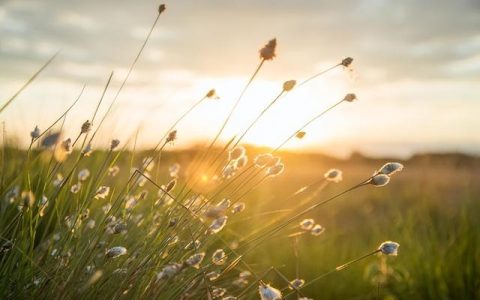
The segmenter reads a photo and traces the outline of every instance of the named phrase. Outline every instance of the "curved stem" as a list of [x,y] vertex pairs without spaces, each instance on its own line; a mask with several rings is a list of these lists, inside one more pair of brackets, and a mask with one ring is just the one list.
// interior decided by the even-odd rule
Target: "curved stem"
[[240,143],[240,142],[243,138],[256,123],[274,104],[284,93],[286,91],[282,89],[282,90],[269,104],[269,105],[262,110],[254,120],[248,127],[240,136],[233,146],[231,147],[234,148]]
[[309,125],[337,106],[341,104],[341,103],[345,101],[343,99],[328,108],[312,118],[303,125],[291,135],[287,138],[278,146],[272,151],[275,152],[281,148],[289,141],[296,136],[296,134],[304,129]]
[[[310,281],[301,287],[301,289],[302,289],[309,286],[315,282],[327,276],[345,269],[349,267],[353,264],[364,259],[373,255],[380,252],[382,250],[377,249],[358,258],[350,261],[342,265],[338,266],[334,269],[322,274],[315,278]],[[296,291],[293,291],[285,295],[285,298],[294,293]]]
[[36,138],[33,141],[32,139],[32,143],[37,140],[45,134],[63,118],[67,115],[69,111],[73,108],[80,99],[85,89],[86,85],[83,85],[81,91],[73,103],[64,111],[60,117],[56,120],[46,129]]
[[251,84],[263,65],[266,59],[262,59],[256,69],[243,89],[233,106],[228,115],[214,139],[210,144],[208,149],[211,149],[225,128],[233,114],[235,110],[238,106],[246,91]]
[[343,64],[339,63],[335,65],[314,75],[308,78],[301,82],[297,85],[297,88],[320,76],[330,71],[331,70],[335,69],[337,67],[342,65]]
[[9,98],[6,102],[0,109],[0,113],[7,108],[7,106],[11,104],[22,91],[29,86],[44,69],[55,59],[59,52],[57,52],[30,78],[14,95]]
[[267,238],[273,234],[278,232],[290,224],[306,214],[319,207],[340,197],[347,193],[360,187],[365,185],[368,180],[360,183],[351,187],[344,191],[334,196],[322,201],[318,202],[303,210],[299,212],[293,216],[279,224],[275,227],[263,233],[259,236],[250,241],[243,245],[243,247],[247,246],[255,242],[257,243],[245,252],[249,252],[252,250]]

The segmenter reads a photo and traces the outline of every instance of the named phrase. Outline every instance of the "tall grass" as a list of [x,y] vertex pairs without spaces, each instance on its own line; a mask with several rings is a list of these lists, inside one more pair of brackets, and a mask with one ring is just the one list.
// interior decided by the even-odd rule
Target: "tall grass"
[[[159,139],[156,147],[147,151],[127,151],[129,141],[112,140],[110,148],[93,150],[98,131],[108,117],[148,41],[165,7],[161,7],[125,78],[98,124],[96,120],[113,76],[111,72],[90,120],[83,123],[73,141],[62,136],[62,127],[81,96],[44,131],[37,128],[32,132],[28,149],[19,151],[4,141],[2,149],[2,170],[0,216],[0,293],[2,298],[55,299],[136,299],[140,298],[177,299],[246,299],[256,297],[263,299],[300,298],[323,295],[327,297],[377,295],[431,298],[461,296],[469,299],[478,296],[478,266],[477,233],[471,226],[472,211],[465,208],[452,220],[457,226],[453,232],[441,231],[443,216],[432,216],[430,208],[408,212],[401,205],[386,207],[378,222],[351,218],[357,228],[368,227],[372,239],[362,240],[353,231],[346,235],[335,233],[345,216],[336,215],[326,219],[332,227],[317,223],[320,213],[329,213],[332,207],[359,196],[374,197],[389,187],[381,188],[404,166],[397,163],[372,166],[354,181],[343,184],[341,171],[324,169],[306,178],[308,185],[282,181],[284,170],[296,167],[281,156],[282,147],[310,125],[342,103],[356,100],[355,94],[350,94],[296,128],[277,147],[256,155],[241,145],[243,138],[280,98],[339,66],[350,67],[352,59],[348,58],[322,72],[309,77],[295,87],[295,81],[287,81],[273,99],[238,136],[230,137],[225,145],[215,146],[247,90],[254,82],[265,62],[275,57],[276,40],[272,40],[260,50],[260,62],[240,93],[208,147],[198,149],[180,165],[173,163],[175,154],[163,152],[175,140],[177,125],[206,100],[215,97],[215,91],[211,90],[185,110]],[[398,243],[380,244],[391,237],[407,245],[403,265],[397,266],[389,256],[397,254]],[[351,210],[361,215],[364,203],[349,203]],[[430,261],[421,256],[409,256],[415,247],[424,250]],[[248,197],[264,198],[274,194],[276,201],[248,201]],[[427,244],[416,240],[419,230],[430,239]],[[318,287],[339,286],[318,294]],[[282,191],[277,194],[268,192],[272,184]],[[359,275],[359,264],[366,268],[365,275]],[[327,244],[312,247],[313,239]],[[445,241],[452,243],[446,248],[436,248]],[[455,274],[455,280],[446,279],[443,274]],[[442,256],[455,256],[442,264]],[[345,274],[351,274],[355,280],[345,280]],[[205,172],[213,174],[211,178],[202,178]],[[370,283],[376,284],[374,293]],[[356,295],[350,291],[362,291]]]

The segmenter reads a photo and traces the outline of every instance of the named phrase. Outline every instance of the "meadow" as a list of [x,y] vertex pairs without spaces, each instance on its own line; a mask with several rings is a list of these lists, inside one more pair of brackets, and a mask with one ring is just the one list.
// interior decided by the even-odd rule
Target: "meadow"
[[[480,162],[478,158],[459,155],[421,155],[402,163],[409,166],[386,187],[364,187],[308,214],[326,230],[318,236],[299,234],[298,221],[267,239],[252,251],[247,251],[242,259],[248,266],[239,263],[234,269],[222,274],[230,259],[218,266],[207,261],[216,249],[238,249],[237,254],[242,253],[241,245],[259,228],[285,219],[303,202],[310,203],[331,197],[368,176],[384,160],[365,158],[359,155],[346,160],[315,154],[280,153],[287,168],[282,176],[275,177],[252,189],[243,199],[246,208],[240,213],[230,216],[228,226],[218,233],[220,240],[209,241],[207,234],[198,249],[207,253],[202,269],[206,274],[216,271],[223,276],[211,281],[211,287],[223,287],[234,296],[253,284],[246,296],[256,298],[258,294],[256,277],[274,266],[282,275],[270,271],[262,280],[278,287],[286,287],[285,279],[304,278],[306,282],[330,271],[342,264],[364,254],[384,240],[394,240],[402,245],[397,256],[374,255],[342,271],[335,272],[302,289],[302,293],[314,299],[453,299],[476,299],[479,291],[479,209],[478,198],[480,186],[478,176]],[[192,241],[181,229],[173,229],[168,236],[169,221],[159,202],[158,188],[151,182],[144,182],[141,190],[149,195],[136,196],[135,214],[127,209],[126,198],[117,214],[104,213],[103,209],[107,203],[112,203],[131,173],[131,166],[141,166],[145,153],[123,152],[114,153],[119,171],[114,177],[106,173],[102,182],[111,187],[112,197],[89,199],[89,214],[72,229],[66,218],[78,212],[79,201],[97,188],[94,180],[86,180],[77,194],[67,189],[59,199],[62,203],[58,215],[52,212],[56,225],[47,232],[39,217],[40,201],[26,211],[14,204],[2,202],[2,238],[9,236],[14,246],[8,250],[4,241],[2,248],[2,292],[5,298],[45,298],[62,296],[68,298],[136,298],[147,293],[159,298],[209,298],[201,282],[185,295],[186,279],[194,281],[198,269],[186,270],[174,277],[167,286],[157,282],[158,274],[169,263],[187,258],[193,252],[184,249]],[[170,181],[169,169],[173,164],[186,165],[195,157],[196,151],[164,153],[157,181],[166,184]],[[318,185],[310,192],[294,198],[288,197],[310,182],[321,180],[325,171],[334,166],[343,171],[343,182]],[[3,174],[19,174],[27,152],[8,148],[3,154],[8,163]],[[95,151],[78,169],[89,169],[94,177],[95,166],[102,166],[111,154]],[[127,255],[112,259],[105,258],[106,251],[118,244],[128,249]],[[106,221],[114,214],[127,227],[116,234]],[[44,170],[49,160],[36,153],[39,158],[31,168],[35,170]],[[164,241],[178,236],[176,243],[163,245],[151,237],[157,230]],[[251,271],[255,273],[243,283],[237,282],[240,272]],[[197,192],[209,193],[208,182],[202,182],[194,187]],[[30,174],[33,183],[42,178],[42,172]],[[255,156],[264,149],[248,148],[247,153]],[[59,173],[66,173],[73,165],[67,163],[59,169]],[[189,220],[186,226],[198,231],[199,224]],[[34,218],[28,221],[21,220],[22,212]],[[30,221],[38,226],[32,237]],[[144,261],[151,254],[155,263]],[[11,232],[14,224],[18,232]],[[187,169],[179,174],[189,174]],[[225,196],[235,191],[225,191]],[[96,220],[91,228],[90,220]]]
[[[2,299],[263,299],[476,299],[480,297],[480,265],[479,232],[480,158],[458,154],[422,154],[401,162],[392,158],[371,158],[356,154],[345,160],[315,153],[292,152],[282,149],[287,142],[302,139],[308,132],[308,126],[339,105],[354,105],[357,95],[350,93],[308,120],[276,147],[262,148],[244,144],[243,138],[280,98],[336,68],[349,69],[353,61],[350,57],[339,59],[338,63],[302,81],[289,80],[284,82],[271,102],[246,127],[245,131],[224,141],[220,137],[246,92],[263,66],[275,59],[277,40],[272,38],[258,51],[259,63],[231,108],[217,134],[204,145],[176,151],[177,127],[197,106],[216,97],[215,89],[208,91],[167,129],[158,135],[158,145],[151,149],[135,149],[135,136],[125,142],[112,137],[109,148],[96,148],[98,130],[102,127],[148,42],[149,37],[165,7],[161,5],[152,27],[112,100],[101,97],[90,119],[79,124],[77,135],[66,137],[63,128],[81,95],[59,116],[52,116],[52,124],[46,128],[33,127],[30,136],[14,139],[31,141],[26,149],[3,133],[0,184],[0,295]],[[3,103],[0,113],[8,113],[7,109],[50,63],[55,55],[15,94]],[[99,115],[99,108],[107,105],[106,113]],[[103,90],[109,90],[113,72]]]

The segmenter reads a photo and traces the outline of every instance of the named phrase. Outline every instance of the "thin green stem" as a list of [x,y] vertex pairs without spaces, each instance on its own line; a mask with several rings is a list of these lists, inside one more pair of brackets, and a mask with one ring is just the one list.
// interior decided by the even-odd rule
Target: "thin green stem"
[[33,75],[20,89],[5,102],[5,104],[0,107],[0,113],[2,113],[17,97],[23,90],[29,86],[44,69],[55,59],[59,52],[57,52],[35,73]]
[[[320,275],[317,277],[311,280],[307,283],[301,287],[302,289],[311,285],[319,280],[332,274],[344,270],[349,267],[353,264],[380,252],[381,250],[377,249],[362,256],[358,258],[336,267],[336,268]],[[285,299],[286,298],[295,292],[293,291],[285,295]]]

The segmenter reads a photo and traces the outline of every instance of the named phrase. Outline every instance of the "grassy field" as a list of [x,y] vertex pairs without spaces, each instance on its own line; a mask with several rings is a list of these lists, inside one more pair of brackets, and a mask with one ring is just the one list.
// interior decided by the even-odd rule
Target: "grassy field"
[[[301,277],[312,278],[365,253],[368,248],[382,240],[393,240],[401,244],[399,257],[389,258],[382,256],[368,259],[340,273],[329,275],[308,288],[307,294],[323,299],[381,298],[404,299],[473,299],[479,298],[480,235],[477,229],[479,225],[477,214],[479,210],[478,196],[480,191],[479,167],[478,160],[454,156],[433,156],[426,155],[405,162],[406,169],[385,188],[373,188],[366,187],[321,208],[310,215],[327,228],[321,237],[304,236],[299,242],[299,266]],[[318,159],[298,157],[298,161],[286,162],[291,166],[285,176],[261,190],[257,199],[268,198],[268,210],[281,207],[287,208],[296,204],[272,200],[281,198],[279,188],[294,189],[310,178],[321,175],[321,170],[334,166],[344,170],[344,182],[327,187],[318,197],[326,198],[359,181],[380,163],[380,161],[358,160],[335,162]],[[284,272],[295,278],[292,239],[280,238],[262,247],[263,254],[256,253],[252,260],[261,263],[264,258],[272,258],[272,263],[284,263]]]
[[[5,163],[2,178],[1,232],[3,241],[1,263],[1,290],[4,298],[52,297],[79,298],[137,298],[146,296],[164,299],[187,298],[207,298],[207,289],[226,288],[226,295],[239,295],[249,298],[258,298],[258,279],[289,293],[285,279],[303,278],[307,283],[345,263],[374,250],[385,240],[393,240],[401,245],[398,256],[373,255],[353,264],[347,269],[334,272],[301,289],[299,294],[316,299],[386,298],[391,299],[477,299],[480,291],[479,207],[480,183],[479,177],[480,159],[458,155],[425,155],[415,157],[405,162],[406,170],[396,175],[386,187],[363,186],[309,212],[280,231],[270,234],[257,245],[251,243],[255,233],[272,224],[282,223],[302,207],[327,199],[366,179],[387,160],[375,160],[356,156],[346,161],[319,155],[280,153],[286,167],[283,174],[262,180],[243,181],[247,173],[231,178],[238,183],[230,186],[215,182],[202,167],[192,169],[188,167],[197,153],[191,151],[164,153],[160,164],[150,170],[150,181],[140,183],[141,187],[132,185],[127,193],[123,190],[133,167],[140,168],[147,153],[115,152],[96,152],[76,165],[72,159],[60,164],[50,160],[51,152],[27,152],[7,148],[3,153]],[[245,203],[245,210],[238,214],[226,213],[229,217],[227,225],[217,234],[207,234],[204,228],[211,223],[207,210],[197,210],[197,217],[185,213],[180,206],[159,204],[157,200],[165,200],[153,182],[166,186],[171,179],[169,167],[178,162],[181,167],[175,187],[169,192],[188,206],[186,191],[191,190],[190,195],[209,195],[213,205],[225,197],[234,202],[240,200]],[[170,277],[157,281],[157,275],[168,264],[184,261],[194,253],[207,253],[199,269],[187,267]],[[304,217],[314,219],[326,229],[319,237],[300,230],[298,224]],[[28,203],[27,196],[20,193],[12,200],[10,190],[20,184],[33,186],[35,201]],[[344,180],[338,183],[322,181],[324,172],[333,167],[342,170]],[[76,194],[71,191],[71,186],[78,182],[77,175],[81,169],[88,169],[90,174]],[[224,249],[228,259],[221,265],[212,264],[210,257],[216,249]],[[107,251],[115,246],[125,247],[128,254],[109,259]],[[57,172],[66,178],[65,188],[59,190],[54,184]],[[110,192],[104,199],[96,197],[98,186],[110,186]],[[302,187],[320,179],[319,184],[294,197],[290,196]],[[202,242],[197,249],[184,250],[194,236]],[[253,274],[242,283],[237,282],[241,271],[249,271]],[[201,277],[216,271],[222,276],[212,281]],[[49,203],[41,215],[42,195],[48,195]],[[110,176],[107,168],[117,165],[120,171],[116,176]],[[250,158],[262,151],[253,148],[246,151]],[[103,211],[109,202],[113,208],[107,214]],[[189,184],[194,176],[199,177],[199,183]],[[230,264],[241,255],[242,260],[234,266]],[[278,269],[261,276],[272,266]],[[70,157],[80,155],[74,151]]]
[[[392,159],[372,159],[356,154],[346,161],[318,154],[283,152],[286,143],[303,138],[308,126],[339,105],[351,105],[358,98],[351,92],[318,112],[273,149],[243,148],[244,138],[280,98],[334,69],[340,68],[351,72],[352,57],[347,57],[302,81],[289,80],[278,86],[277,96],[262,110],[245,119],[245,129],[234,136],[225,138],[225,130],[243,97],[264,65],[276,58],[277,39],[271,39],[259,50],[257,66],[225,116],[218,116],[223,123],[206,145],[181,151],[173,147],[177,137],[177,125],[204,102],[218,99],[214,88],[189,107],[179,107],[183,112],[169,128],[154,138],[159,142],[153,150],[135,151],[137,136],[125,141],[111,140],[110,147],[94,149],[106,135],[97,134],[114,111],[120,94],[148,42],[165,7],[160,5],[151,27],[114,95],[105,106],[104,97],[110,91],[111,73],[89,121],[79,124],[78,132],[69,138],[64,127],[82,96],[84,89],[60,116],[47,116],[53,121],[45,128],[32,130],[31,137],[9,135],[3,123],[0,164],[0,299],[262,299],[480,299],[480,178],[480,158],[456,154],[428,154],[415,156],[407,161],[396,162]],[[1,105],[0,113],[7,113],[17,98],[54,59],[55,54],[15,93]],[[127,124],[133,128],[140,130],[143,124]],[[29,147],[19,147],[29,139]]]

